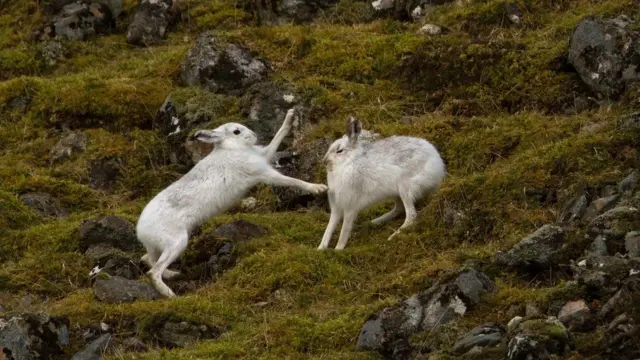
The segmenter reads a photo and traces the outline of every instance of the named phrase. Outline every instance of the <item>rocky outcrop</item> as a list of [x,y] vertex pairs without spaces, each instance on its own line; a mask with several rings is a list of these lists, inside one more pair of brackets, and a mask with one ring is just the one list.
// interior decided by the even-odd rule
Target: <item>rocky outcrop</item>
[[83,41],[97,35],[106,35],[111,33],[115,27],[115,22],[114,11],[107,5],[103,3],[80,0],[64,5],[58,13],[48,22],[50,23],[35,34],[38,39],[42,41],[56,38],[57,37],[72,41]]
[[633,30],[634,22],[622,15],[614,19],[605,20],[593,17],[587,17],[574,29],[569,48],[568,61],[575,68],[583,82],[595,93],[602,97],[615,99],[623,93],[627,85],[640,80],[640,61],[637,54],[640,54],[640,32]]
[[413,350],[408,340],[412,335],[421,331],[431,331],[462,316],[470,309],[479,304],[483,295],[495,289],[495,285],[482,273],[474,269],[470,268],[461,270],[443,278],[426,291],[409,298],[392,307],[388,307],[369,317],[361,329],[357,342],[356,349],[376,351],[383,355],[397,359],[406,359]]
[[64,355],[64,348],[69,346],[69,320],[66,318],[52,316],[46,313],[24,313],[8,318],[0,318],[0,348],[2,351],[0,354],[10,359],[33,360],[62,358]]
[[93,286],[93,291],[95,296],[99,301],[111,304],[128,303],[138,301],[147,301],[154,300],[160,297],[157,291],[149,284],[144,282],[125,279],[125,278],[114,276],[107,279],[99,278],[96,280]]
[[173,0],[141,0],[139,4],[133,20],[127,29],[126,39],[129,44],[140,46],[151,46],[159,43],[165,38],[167,30],[176,18],[173,9]]
[[185,55],[181,68],[181,79],[185,85],[197,85],[209,91],[241,96],[245,89],[254,84],[265,79],[271,67],[265,62],[254,57],[249,50],[239,45],[228,42],[210,32],[204,32],[198,36],[194,45]]
[[68,216],[68,211],[62,206],[58,200],[49,194],[45,193],[28,193],[20,196],[21,201],[30,208],[42,216],[55,218]]
[[88,249],[91,245],[102,244],[109,245],[122,250],[134,250],[137,246],[137,240],[133,224],[127,220],[118,216],[102,216],[96,218],[90,219],[83,222],[79,231],[79,243],[82,250]]

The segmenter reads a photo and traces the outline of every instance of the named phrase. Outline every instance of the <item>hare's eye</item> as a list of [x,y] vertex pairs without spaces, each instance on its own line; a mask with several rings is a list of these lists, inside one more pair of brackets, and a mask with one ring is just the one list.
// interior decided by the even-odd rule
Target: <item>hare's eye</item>
[[241,131],[238,129],[237,129],[232,132],[236,135],[240,134]]
[[338,151],[337,149],[337,153],[342,153],[343,151],[343,149],[339,149]]

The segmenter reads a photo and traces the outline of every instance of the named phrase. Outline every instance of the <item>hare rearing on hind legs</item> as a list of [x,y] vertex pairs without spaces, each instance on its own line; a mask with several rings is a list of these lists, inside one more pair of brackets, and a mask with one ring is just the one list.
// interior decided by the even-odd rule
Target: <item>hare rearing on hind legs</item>
[[267,147],[256,146],[257,136],[252,130],[238,123],[227,123],[213,130],[201,130],[196,132],[194,136],[197,140],[214,144],[214,150],[199,162],[186,174],[161,192],[149,202],[140,215],[136,230],[138,239],[145,246],[147,253],[140,259],[151,267],[147,274],[160,294],[166,297],[175,297],[174,293],[161,279],[169,279],[179,274],[174,271],[167,270],[168,266],[177,259],[187,246],[190,233],[194,228],[216,215],[222,213],[238,203],[243,196],[253,187],[261,183],[279,186],[290,186],[314,194],[319,194],[327,190],[327,185],[310,183],[283,175],[273,168],[270,164],[280,144],[292,128],[294,110],[290,109],[287,113],[283,124]]
[[401,227],[392,234],[389,240],[414,222],[416,215],[415,202],[427,194],[435,192],[439,187],[445,175],[445,165],[436,148],[424,139],[404,136],[394,136],[372,141],[357,141],[362,130],[360,121],[350,115],[347,126],[347,135],[333,142],[324,157],[327,167],[328,198],[331,210],[330,219],[318,249],[322,250],[328,247],[332,235],[340,220],[344,218],[336,250],[344,249],[357,216],[360,211],[378,202],[390,199],[395,199],[395,207],[389,212],[373,220],[375,226],[390,220],[404,212],[405,220]]

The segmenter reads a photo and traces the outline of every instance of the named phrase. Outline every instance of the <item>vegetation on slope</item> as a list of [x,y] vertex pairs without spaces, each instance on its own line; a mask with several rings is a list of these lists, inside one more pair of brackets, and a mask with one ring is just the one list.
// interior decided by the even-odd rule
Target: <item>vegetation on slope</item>
[[[126,15],[115,34],[79,43],[64,43],[66,57],[51,68],[41,58],[42,45],[29,40],[30,33],[43,22],[42,10],[31,0],[16,0],[0,9],[0,177],[0,288],[18,303],[26,292],[48,298],[45,304],[32,305],[69,318],[74,329],[105,321],[144,338],[144,327],[158,312],[213,323],[226,329],[222,337],[177,350],[156,350],[136,355],[116,354],[112,358],[179,359],[213,358],[362,359],[378,356],[353,350],[358,332],[368,315],[430,285],[441,273],[470,259],[488,263],[498,249],[505,249],[542,224],[554,221],[561,206],[580,189],[596,191],[623,178],[638,162],[638,134],[620,130],[620,122],[637,103],[637,89],[609,107],[578,109],[573,100],[591,95],[574,73],[557,71],[573,28],[586,15],[627,15],[640,21],[637,4],[629,0],[515,1],[525,12],[522,27],[507,25],[504,0],[442,5],[423,20],[447,27],[448,33],[433,37],[414,34],[421,25],[384,19],[373,19],[367,4],[345,0],[319,14],[316,22],[306,25],[254,26],[249,15],[226,0],[181,1],[182,21],[163,44],[149,48],[134,48],[126,44],[124,30],[135,9],[135,1],[124,1]],[[180,175],[178,168],[170,163],[166,141],[152,128],[152,119],[168,94],[179,88],[180,61],[200,30],[212,29],[264,56],[274,66],[274,77],[290,81],[301,91],[313,95],[325,118],[303,138],[306,142],[342,134],[347,113],[358,115],[366,128],[385,135],[404,134],[423,137],[434,143],[447,163],[448,175],[439,194],[421,203],[418,225],[392,242],[385,240],[402,219],[380,229],[366,223],[390,206],[386,203],[363,212],[346,251],[315,251],[330,216],[322,211],[273,213],[273,203],[249,214],[227,214],[213,219],[204,230],[241,217],[269,228],[269,236],[238,245],[239,263],[215,282],[175,299],[107,306],[94,299],[87,278],[92,264],[77,251],[78,228],[83,220],[101,214],[123,215],[134,222],[147,200]],[[506,309],[533,299],[543,303],[556,296],[562,283],[547,279],[523,280],[488,266],[486,270],[496,276],[499,291],[466,318],[444,330],[442,349],[481,321],[508,321]],[[49,150],[59,139],[65,126],[88,134],[88,148],[64,163],[50,165]],[[27,192],[53,193],[72,214],[66,219],[41,218],[17,198]],[[116,187],[108,192],[90,187],[89,162],[109,156],[119,158],[122,164]],[[218,118],[242,121],[236,104],[224,105]],[[452,226],[445,225],[447,209],[462,210],[466,216]],[[269,201],[272,190],[260,187],[254,194]],[[75,332],[74,347],[82,347],[80,335]],[[13,106],[17,98],[27,101],[25,107]]]

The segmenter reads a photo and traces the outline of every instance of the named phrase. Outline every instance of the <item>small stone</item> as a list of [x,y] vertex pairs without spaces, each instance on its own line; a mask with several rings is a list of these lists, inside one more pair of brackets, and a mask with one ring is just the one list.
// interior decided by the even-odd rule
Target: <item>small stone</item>
[[494,323],[489,323],[477,327],[472,330],[461,339],[456,342],[453,347],[452,352],[457,355],[461,355],[476,347],[483,347],[496,346],[503,342],[506,331],[502,325]]
[[629,256],[634,257],[640,257],[640,232],[636,231],[628,232],[625,238],[625,249],[629,255]]
[[94,189],[109,191],[112,189],[121,171],[121,160],[114,157],[104,157],[102,158],[90,161],[89,165],[90,179],[90,186]]
[[557,265],[557,257],[560,256],[564,242],[564,230],[558,226],[548,225],[544,225],[533,233],[523,239],[510,250],[506,253],[499,252],[496,256],[496,264],[514,268],[520,271],[534,274],[542,270],[547,270],[551,267]]
[[521,24],[522,12],[519,8],[519,7],[513,4],[508,4],[506,7],[507,16],[510,21],[514,24],[517,25]]
[[442,29],[440,26],[433,24],[426,24],[418,30],[418,34],[423,35],[433,35],[431,36],[439,35],[442,33]]
[[591,221],[600,214],[614,207],[620,198],[620,195],[616,195],[612,195],[607,197],[600,198],[593,201],[587,209],[582,219],[587,222]]
[[578,300],[576,301],[570,301],[565,304],[558,314],[558,318],[569,330],[576,331],[591,331],[595,325],[591,311],[584,300]]
[[632,172],[624,179],[619,183],[618,189],[621,193],[625,193],[634,190],[637,184],[639,176],[637,170],[635,170]]
[[220,336],[221,330],[216,326],[207,324],[197,323],[191,321],[167,320],[165,314],[157,314],[150,322],[146,331],[151,334],[156,341],[169,348],[184,347],[202,340],[214,339]]
[[143,301],[147,301],[154,300],[160,297],[157,291],[149,284],[139,281],[130,280],[116,276],[115,276],[108,279],[97,279],[93,286],[94,294],[98,300],[107,303],[112,304],[127,303],[134,302],[138,300]]
[[590,254],[593,256],[608,256],[609,254],[608,248],[607,246],[606,237],[602,235],[598,235],[590,247]]
[[515,331],[522,321],[524,321],[524,318],[520,316],[515,316],[517,317],[512,318],[507,325],[508,332],[510,333]]
[[535,304],[531,303],[527,303],[526,306],[525,313],[525,317],[528,319],[536,318],[544,316],[543,315],[543,314]]
[[248,212],[249,211],[255,210],[255,209],[257,206],[257,200],[253,197],[249,197],[242,200],[240,205],[243,210]]

